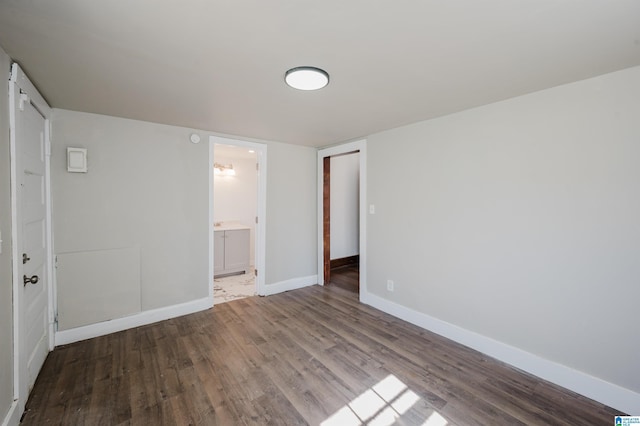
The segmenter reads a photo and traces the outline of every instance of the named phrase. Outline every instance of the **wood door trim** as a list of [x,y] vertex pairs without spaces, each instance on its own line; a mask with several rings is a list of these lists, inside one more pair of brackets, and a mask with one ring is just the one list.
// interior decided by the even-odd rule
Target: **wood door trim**
[[323,263],[324,281],[327,285],[330,281],[330,273],[331,269],[330,254],[330,157],[324,157],[323,162]]
[[345,154],[359,152],[359,197],[358,201],[359,209],[359,242],[358,240],[360,261],[359,267],[360,271],[359,282],[362,291],[361,296],[364,300],[366,293],[366,228],[367,218],[365,215],[366,196],[367,192],[366,177],[366,139],[363,139],[330,147],[319,149],[317,155],[316,171],[317,177],[317,224],[316,228],[317,242],[317,257],[316,268],[318,276],[318,283],[321,285],[328,284],[324,276],[325,264],[324,253],[325,249],[324,238],[324,159]]
[[359,255],[353,255],[355,256],[350,256],[341,258],[333,259],[330,260],[331,268],[337,268],[350,265],[357,265],[359,262]]

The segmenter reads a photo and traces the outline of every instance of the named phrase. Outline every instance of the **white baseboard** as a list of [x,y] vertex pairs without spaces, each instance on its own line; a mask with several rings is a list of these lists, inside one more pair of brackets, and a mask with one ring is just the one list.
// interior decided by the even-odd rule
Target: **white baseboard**
[[271,284],[265,285],[265,296],[273,295],[287,291],[293,290],[309,286],[314,285],[318,283],[318,275],[311,275],[313,276],[300,277]]
[[18,409],[18,401],[14,400],[2,422],[2,426],[18,426],[21,414]]
[[[213,306],[213,297],[209,297],[185,303],[151,310],[125,317],[62,331],[55,332],[55,345],[57,346],[71,343],[116,332],[200,311],[207,309]],[[317,275],[300,277],[272,284],[265,285],[265,295],[267,296],[312,285],[317,284]]]
[[474,332],[462,328],[390,301],[371,293],[361,294],[361,302],[372,306],[382,311],[469,347],[541,378],[621,411],[630,415],[640,415],[640,394],[619,386],[551,361],[539,357],[530,353]]
[[55,345],[57,346],[71,343],[108,334],[140,326],[205,310],[213,306],[213,297],[208,297],[188,302],[141,312],[133,315],[89,325],[62,331],[55,332]]

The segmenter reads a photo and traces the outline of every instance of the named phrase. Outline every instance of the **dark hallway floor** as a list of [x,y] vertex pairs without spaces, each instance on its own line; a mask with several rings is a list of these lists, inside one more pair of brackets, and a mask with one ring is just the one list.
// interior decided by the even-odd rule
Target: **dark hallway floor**
[[355,293],[359,293],[359,265],[357,264],[346,265],[331,269],[329,284]]

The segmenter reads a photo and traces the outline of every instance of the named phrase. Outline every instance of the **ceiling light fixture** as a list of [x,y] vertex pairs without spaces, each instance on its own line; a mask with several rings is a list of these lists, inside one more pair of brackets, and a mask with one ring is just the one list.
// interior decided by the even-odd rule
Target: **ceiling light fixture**
[[329,74],[325,71],[319,68],[307,66],[302,66],[300,67],[296,67],[288,70],[285,75],[285,82],[291,87],[296,89],[308,91],[321,89],[329,84]]

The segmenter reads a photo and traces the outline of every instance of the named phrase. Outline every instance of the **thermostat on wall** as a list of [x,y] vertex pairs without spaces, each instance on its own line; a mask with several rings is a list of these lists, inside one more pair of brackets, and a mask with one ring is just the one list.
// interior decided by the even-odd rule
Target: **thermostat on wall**
[[88,171],[87,164],[87,149],[81,148],[67,147],[67,166],[68,172],[82,173],[86,173]]

